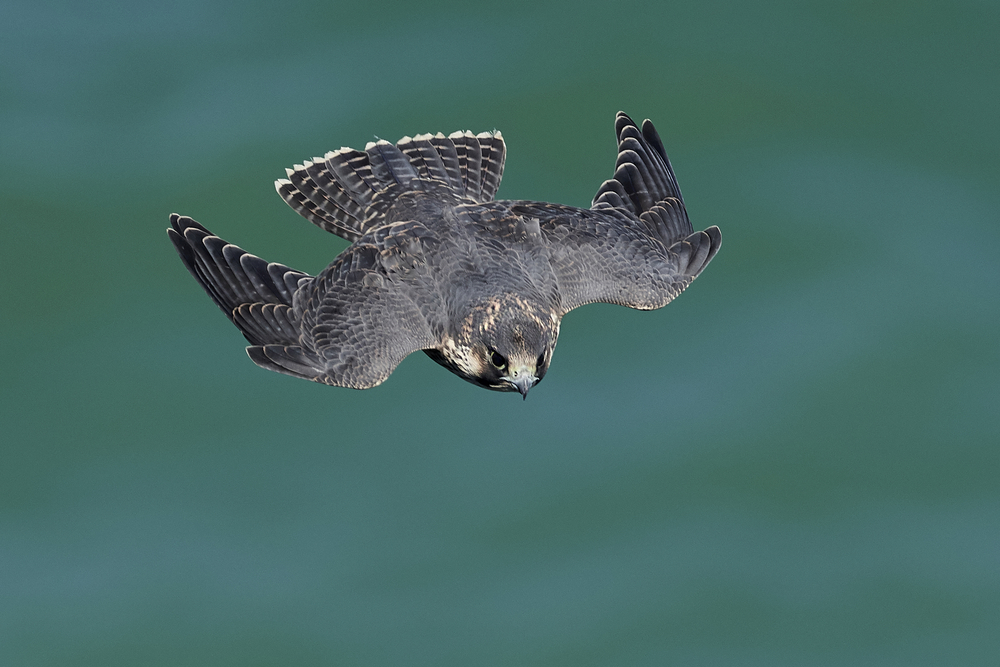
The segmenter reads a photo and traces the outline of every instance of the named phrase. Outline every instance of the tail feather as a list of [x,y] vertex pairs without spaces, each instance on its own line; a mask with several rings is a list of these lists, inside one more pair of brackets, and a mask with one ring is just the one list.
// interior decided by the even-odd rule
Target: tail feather
[[359,197],[355,197],[340,187],[330,170],[327,160],[323,158],[316,158],[286,170],[288,181],[276,181],[276,188],[289,204],[302,215],[322,228],[337,234],[344,232],[350,233],[351,227],[345,227],[341,220],[356,218],[363,215],[364,206],[358,202]]
[[358,205],[364,208],[374,195],[382,189],[372,172],[369,156],[367,152],[344,147],[337,151],[328,152],[324,158],[335,181]]
[[217,237],[191,218],[172,214],[168,234],[188,270],[211,298],[252,344],[298,344],[298,322],[292,307],[295,292],[304,281],[312,278],[306,274],[278,263],[269,263]]
[[275,182],[276,190],[283,200],[295,211],[308,220],[326,231],[343,236],[343,232],[350,233],[350,230],[340,230],[341,225],[336,219],[325,212],[293,184],[289,180],[280,179]]
[[401,150],[418,172],[426,178],[441,181],[461,196],[465,194],[465,186],[459,167],[458,155],[453,142],[448,139],[443,134],[439,133],[435,136],[428,134],[411,137],[404,137],[397,142],[397,147]]
[[492,200],[500,184],[505,158],[505,146],[500,132],[481,133],[457,132],[446,137],[442,134],[404,137],[394,145],[383,140],[369,143],[364,151],[343,148],[286,170],[289,178],[276,181],[276,190],[293,209],[315,224],[352,242],[356,241],[374,226],[396,197],[406,192],[444,187],[458,198],[482,203]]
[[484,133],[476,136],[482,149],[483,158],[481,165],[481,200],[486,201],[493,200],[501,182],[505,158],[505,145],[501,135],[498,131],[494,133]]
[[455,143],[460,167],[466,187],[466,195],[476,200],[481,193],[481,170],[477,165],[482,165],[482,146],[470,132],[456,132],[449,136]]
[[399,186],[404,189],[409,189],[410,182],[419,177],[417,171],[406,156],[394,145],[384,140],[380,140],[376,142],[369,142],[366,146],[366,151],[368,155],[372,174],[379,183],[385,186],[383,189]]

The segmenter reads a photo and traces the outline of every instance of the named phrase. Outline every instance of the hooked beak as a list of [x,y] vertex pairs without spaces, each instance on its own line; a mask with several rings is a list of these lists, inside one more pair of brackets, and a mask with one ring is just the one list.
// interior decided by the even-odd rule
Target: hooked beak
[[524,400],[525,399],[529,390],[538,382],[538,378],[525,370],[516,374],[512,377],[505,376],[503,379],[512,384],[521,394]]

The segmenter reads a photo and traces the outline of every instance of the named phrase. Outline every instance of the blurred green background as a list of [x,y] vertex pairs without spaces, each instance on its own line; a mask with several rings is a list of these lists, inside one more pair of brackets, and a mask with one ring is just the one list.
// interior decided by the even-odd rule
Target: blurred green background
[[[5,2],[0,9],[0,190],[3,344],[0,465],[0,665],[996,665],[1000,655],[1000,187],[1000,5],[995,2],[521,2],[479,7],[459,2]],[[363,392],[331,388],[260,370],[247,359],[242,339],[184,270],[164,233],[169,212],[189,214],[226,239],[268,259],[316,273],[347,245],[296,216],[272,190],[284,167],[330,149],[421,132],[501,129],[509,144],[503,198],[532,198],[585,206],[614,167],[614,112],[655,120],[675,166],[696,229],[719,224],[724,247],[705,274],[673,305],[650,314],[596,304],[567,315],[551,372],[526,402],[465,384],[422,355],[413,355],[381,387]]]

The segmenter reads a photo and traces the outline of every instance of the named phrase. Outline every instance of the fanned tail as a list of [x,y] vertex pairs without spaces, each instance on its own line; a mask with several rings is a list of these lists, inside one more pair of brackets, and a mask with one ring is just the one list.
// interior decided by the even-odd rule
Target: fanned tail
[[492,200],[500,184],[505,160],[505,145],[501,134],[497,131],[481,133],[457,132],[445,137],[442,133],[403,137],[395,145],[383,140],[369,143],[363,151],[347,148],[329,152],[322,158],[317,157],[286,170],[288,178],[275,181],[276,192],[298,213],[318,226],[351,242],[356,241],[368,231],[398,196],[406,192],[444,188],[456,197],[482,203]]

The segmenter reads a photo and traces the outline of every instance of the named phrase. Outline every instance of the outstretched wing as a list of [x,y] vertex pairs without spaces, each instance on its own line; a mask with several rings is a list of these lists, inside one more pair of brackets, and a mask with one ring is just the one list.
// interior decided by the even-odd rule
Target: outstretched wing
[[312,278],[306,274],[277,263],[269,263],[218,237],[189,217],[171,213],[168,234],[186,267],[206,292],[233,323],[239,328],[251,345],[284,344],[295,344],[299,335],[298,315],[292,307],[294,292]]
[[721,244],[721,233],[717,227],[694,233],[668,246],[657,237],[646,232],[636,219],[630,225],[617,216],[599,212],[577,209],[564,210],[563,214],[541,220],[540,225],[550,250],[550,261],[559,287],[563,313],[588,303],[605,302],[643,310],[650,310],[662,307],[679,295],[701,272],[717,252]]
[[379,229],[341,254],[335,262],[317,276],[296,301],[296,306],[302,310],[302,332],[299,346],[260,346],[247,348],[251,358],[262,367],[328,384],[359,389],[374,387],[384,381],[404,358],[415,351],[439,346],[443,325],[442,306],[437,288],[424,260],[424,250],[436,240],[421,223],[405,222]]
[[[620,111],[616,117],[615,125],[619,148],[614,176],[602,184],[594,198],[592,205],[592,210],[605,210],[618,213],[628,217],[641,217],[662,202],[670,202],[670,220],[644,220],[652,233],[660,236],[664,242],[669,244],[693,232],[687,217],[680,189],[659,135],[651,121],[647,119],[643,122],[641,131],[628,115]],[[673,223],[659,228],[655,227],[656,222]]]
[[675,176],[658,134],[650,120],[644,120],[641,130],[624,112],[618,112],[615,125],[619,148],[614,177],[603,183],[594,199],[591,210],[552,206],[520,206],[519,214],[539,216],[550,250],[551,263],[559,284],[564,312],[588,303],[605,302],[646,310],[660,308],[677,296],[696,278],[714,256],[721,245],[721,233],[716,226],[701,232],[693,232]]

